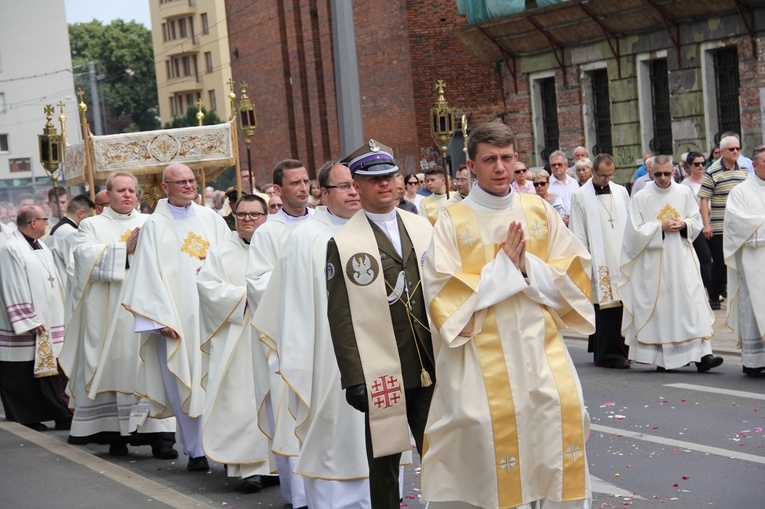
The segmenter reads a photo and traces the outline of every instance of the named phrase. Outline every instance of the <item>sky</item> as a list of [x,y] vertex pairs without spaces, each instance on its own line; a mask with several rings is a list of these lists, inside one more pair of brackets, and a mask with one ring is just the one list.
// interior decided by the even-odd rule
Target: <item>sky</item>
[[106,24],[117,18],[121,18],[126,21],[134,20],[144,25],[148,28],[151,28],[149,4],[150,0],[65,0],[65,6],[67,23],[87,22],[97,19]]

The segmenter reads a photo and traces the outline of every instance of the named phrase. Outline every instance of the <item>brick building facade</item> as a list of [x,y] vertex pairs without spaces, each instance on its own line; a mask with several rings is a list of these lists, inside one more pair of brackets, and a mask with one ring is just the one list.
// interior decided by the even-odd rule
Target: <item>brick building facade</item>
[[[545,8],[530,7],[519,13],[482,22],[458,29],[456,35],[489,69],[500,63],[508,113],[504,120],[517,132],[520,158],[533,166],[544,166],[548,154],[559,147],[572,159],[574,149],[581,144],[593,154],[605,148],[616,158],[617,182],[628,182],[645,152],[662,153],[679,158],[682,153],[694,150],[708,155],[724,130],[740,132],[745,155],[764,141],[765,98],[765,1],[749,0],[738,10],[733,4],[703,0],[694,3],[678,2],[649,3],[642,0],[626,0],[619,6],[609,0],[592,0],[586,3],[574,0]],[[556,105],[554,119],[544,118],[544,101]]]
[[[355,0],[353,4],[364,130],[364,138],[373,138],[393,148],[399,165],[404,172],[420,170],[421,153],[435,147],[429,131],[429,112],[436,99],[434,84],[439,78],[447,82],[446,97],[458,117],[463,114],[470,114],[470,125],[477,125],[494,118],[504,112],[500,82],[495,68],[479,63],[454,36],[454,29],[468,25],[466,18],[458,13],[454,0]],[[248,82],[248,93],[256,108],[258,128],[252,142],[252,164],[258,184],[266,183],[276,162],[289,157],[303,160],[312,176],[325,160],[341,157],[339,143],[330,0],[226,0],[233,80]],[[247,172],[244,140],[240,135],[243,174]]]

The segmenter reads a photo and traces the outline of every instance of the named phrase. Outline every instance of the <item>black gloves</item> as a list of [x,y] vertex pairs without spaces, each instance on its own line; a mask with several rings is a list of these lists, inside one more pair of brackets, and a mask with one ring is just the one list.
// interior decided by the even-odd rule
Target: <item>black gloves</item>
[[364,384],[360,384],[354,386],[348,387],[345,391],[346,400],[353,408],[365,414],[369,410],[368,405],[367,391]]

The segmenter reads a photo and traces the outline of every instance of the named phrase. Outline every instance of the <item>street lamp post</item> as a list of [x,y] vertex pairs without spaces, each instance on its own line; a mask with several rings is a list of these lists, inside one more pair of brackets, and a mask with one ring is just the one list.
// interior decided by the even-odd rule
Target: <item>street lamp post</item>
[[56,173],[61,163],[62,140],[55,127],[52,122],[53,115],[55,111],[53,105],[46,105],[44,109],[46,116],[46,123],[42,135],[38,135],[39,151],[41,164],[46,171],[53,184],[57,213],[60,220],[62,213],[59,201],[58,174]]
[[438,96],[436,102],[430,111],[430,123],[431,135],[441,151],[442,161],[442,166],[451,174],[447,166],[447,152],[451,141],[455,133],[454,120],[454,110],[449,105],[444,96],[444,90],[447,84],[442,80],[438,80],[435,85]]
[[257,127],[257,121],[253,105],[247,94],[247,83],[243,81],[240,82],[241,91],[241,95],[239,103],[240,125],[245,137],[250,188],[251,193],[255,192],[253,177],[253,173],[251,165],[251,138],[254,134]]

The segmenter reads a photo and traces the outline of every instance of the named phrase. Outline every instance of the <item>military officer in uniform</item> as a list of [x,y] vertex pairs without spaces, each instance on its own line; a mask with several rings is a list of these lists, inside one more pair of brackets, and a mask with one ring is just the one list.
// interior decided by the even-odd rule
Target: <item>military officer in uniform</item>
[[398,171],[389,148],[371,140],[340,162],[350,168],[361,199],[362,208],[329,241],[327,248],[328,319],[342,383],[349,404],[365,414],[367,451],[370,470],[370,490],[373,509],[399,508],[399,463],[401,452],[410,449],[409,429],[414,437],[418,452],[422,454],[423,434],[430,405],[435,378],[434,357],[420,275],[420,263],[431,240],[432,228],[427,219],[411,214],[400,214],[395,206],[396,196],[395,175]]

